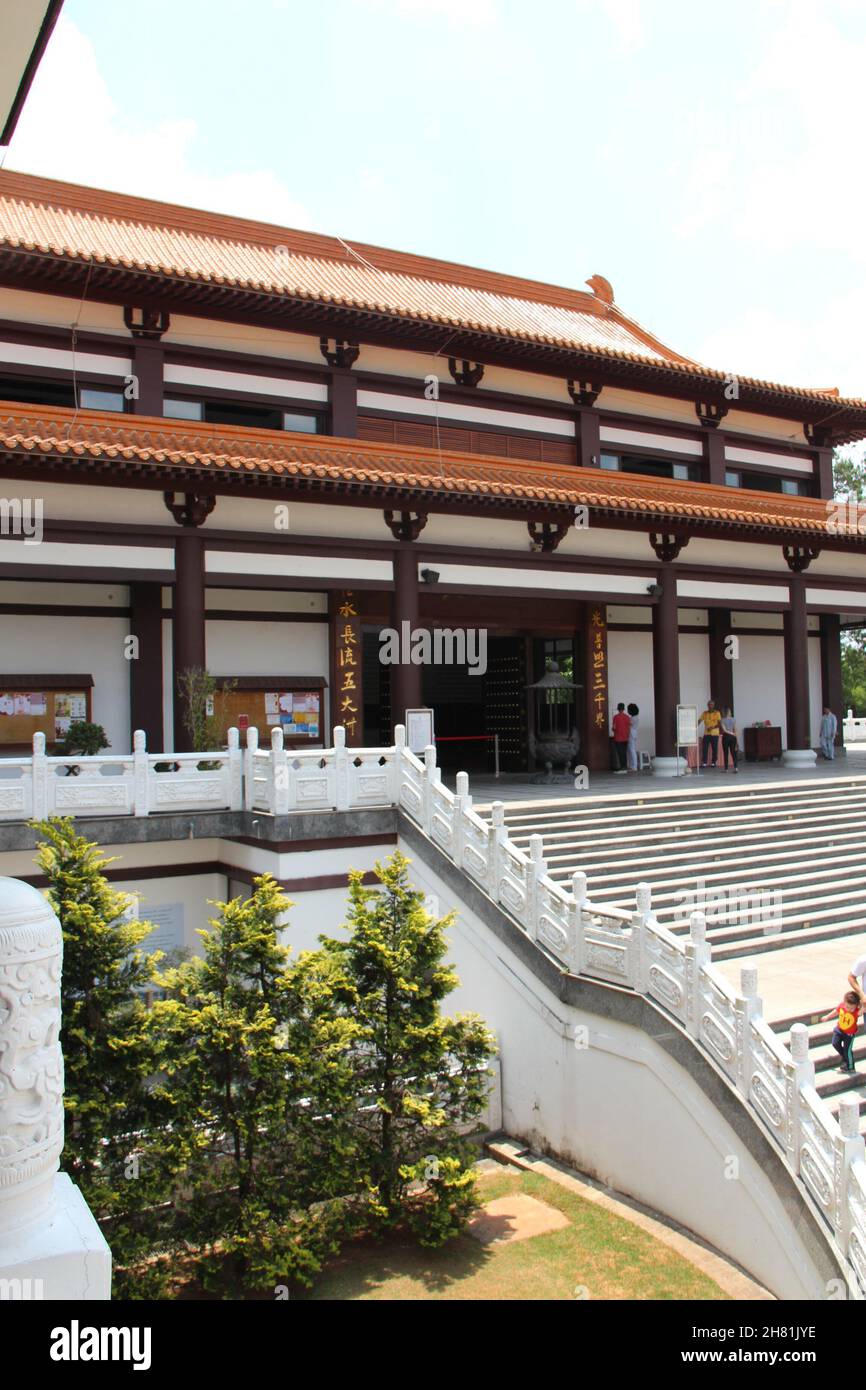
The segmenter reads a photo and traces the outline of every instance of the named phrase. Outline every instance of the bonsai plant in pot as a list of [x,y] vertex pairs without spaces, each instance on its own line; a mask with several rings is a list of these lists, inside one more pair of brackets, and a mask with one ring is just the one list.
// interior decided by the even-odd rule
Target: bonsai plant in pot
[[[111,747],[103,726],[84,720],[76,720],[71,722],[63,740],[58,745],[59,756],[75,756],[89,757],[98,755],[102,750]],[[67,766],[66,776],[78,775],[80,770],[75,764]]]

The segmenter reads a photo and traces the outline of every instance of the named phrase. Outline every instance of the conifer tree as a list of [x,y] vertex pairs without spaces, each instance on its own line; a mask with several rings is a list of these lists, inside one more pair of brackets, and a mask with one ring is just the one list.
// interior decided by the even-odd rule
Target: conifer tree
[[104,873],[110,862],[96,845],[77,833],[71,818],[53,817],[32,826],[43,838],[37,849],[37,864],[48,879],[47,897],[61,924],[64,947],[61,993],[61,1036],[65,1073],[65,1147],[60,1163],[78,1186],[109,1237],[116,1260],[123,1261],[142,1241],[136,1216],[156,1198],[142,1145],[150,1121],[147,1082],[152,1060],[146,1037],[146,1012],[140,991],[152,983],[156,955],[149,956],[142,948],[153,927],[130,916],[131,897],[113,888]]
[[[201,934],[204,953],[159,976],[167,995],[153,1006],[151,1023],[158,1050],[161,1076],[157,1088],[169,1120],[160,1140],[169,1171],[185,1169],[184,1192],[175,1198],[176,1235],[195,1248],[197,1272],[205,1288],[227,1290],[310,1280],[326,1254],[337,1248],[344,1217],[339,1201],[310,1210],[309,1162],[298,1162],[304,1151],[302,1137],[317,1126],[324,1136],[313,1068],[308,1063],[307,1042],[315,1035],[314,1010],[303,1018],[286,948],[277,939],[281,919],[291,905],[270,874],[255,878],[252,897],[215,904],[219,914]],[[321,1170],[316,1178],[321,1199],[332,1195]],[[326,1167],[327,1146],[323,1138],[320,1170]]]
[[349,939],[320,938],[324,952],[335,965],[332,982],[335,1011],[354,1022],[351,1050],[355,1105],[342,1113],[340,1131],[351,1170],[343,1182],[369,1194],[371,1214],[383,1228],[406,1223],[424,1244],[437,1245],[459,1230],[474,1204],[473,1164],[477,1154],[464,1134],[481,1115],[491,1078],[484,1065],[495,1049],[494,1038],[478,1015],[442,1016],[439,1004],[460,982],[444,959],[447,948],[445,933],[453,921],[453,914],[437,920],[425,910],[423,894],[409,886],[407,859],[399,852],[377,867],[381,888],[365,888],[360,871],[350,874]]

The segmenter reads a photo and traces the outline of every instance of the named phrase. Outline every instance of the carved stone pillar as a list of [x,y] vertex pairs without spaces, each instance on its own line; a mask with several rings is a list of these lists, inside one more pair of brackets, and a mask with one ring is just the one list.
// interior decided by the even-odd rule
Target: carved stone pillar
[[54,1179],[64,1141],[63,1114],[63,1069],[59,1038],[62,937],[59,923],[44,897],[29,885],[2,878],[0,902],[0,1233],[43,1214],[52,1206]]
[[42,894],[30,885],[8,878],[0,878],[0,1274],[7,1297],[17,1300],[109,1299],[111,1259],[107,1245],[78,1189],[58,1169],[64,1138],[63,1109],[63,1064],[59,1038],[62,936],[59,922]]

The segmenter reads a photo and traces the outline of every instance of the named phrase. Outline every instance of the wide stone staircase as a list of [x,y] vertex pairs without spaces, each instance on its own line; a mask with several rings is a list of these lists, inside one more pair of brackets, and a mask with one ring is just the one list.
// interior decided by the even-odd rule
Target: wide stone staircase
[[[635,885],[644,881],[652,887],[654,911],[659,921],[675,934],[688,934],[690,914],[697,908],[705,912],[714,959],[720,960],[866,932],[866,777],[848,777],[727,790],[652,792],[559,802],[505,805],[505,823],[512,841],[527,850],[531,835],[540,834],[550,877],[565,884],[576,869],[586,872],[590,903],[633,910]],[[489,819],[489,808],[478,808]]]
[[[704,910],[714,960],[720,961],[866,933],[866,777],[843,777],[730,789],[678,790],[593,798],[582,801],[505,805],[505,821],[510,837],[525,850],[532,835],[541,834],[550,877],[565,884],[576,869],[587,873],[589,903],[633,910],[637,882],[651,885],[656,918],[675,934],[687,934],[692,910]],[[838,1071],[839,1059],[830,1043],[833,1025],[814,1021],[841,999],[844,977],[835,998],[823,998],[817,986],[814,1011],[767,1020],[786,1045],[795,1022],[807,1025],[818,1092],[835,1113],[843,1095],[858,1097],[862,1129],[866,1135],[866,1034],[862,1026],[853,1050],[858,1073],[853,1077]],[[489,807],[478,810],[489,819]]]

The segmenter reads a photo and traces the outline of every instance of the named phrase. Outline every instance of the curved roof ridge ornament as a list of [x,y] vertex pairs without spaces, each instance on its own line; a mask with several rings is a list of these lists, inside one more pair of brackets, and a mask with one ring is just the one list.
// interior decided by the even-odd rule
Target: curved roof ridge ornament
[[585,281],[585,282],[592,290],[595,297],[604,304],[608,306],[613,306],[615,302],[614,290],[609,280],[599,274],[594,274]]

